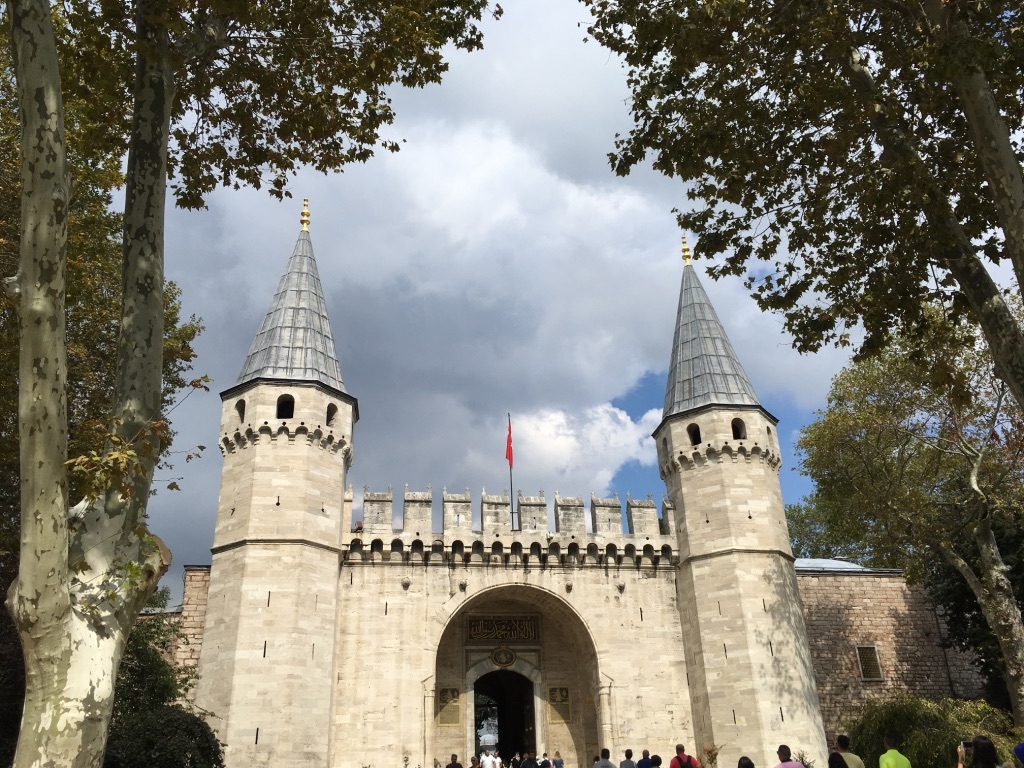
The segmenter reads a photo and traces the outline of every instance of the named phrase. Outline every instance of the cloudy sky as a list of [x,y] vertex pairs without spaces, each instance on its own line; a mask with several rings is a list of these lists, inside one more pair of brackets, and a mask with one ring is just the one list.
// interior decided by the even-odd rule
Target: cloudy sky
[[[195,371],[213,377],[212,392],[193,394],[172,413],[180,452],[200,443],[209,447],[201,460],[175,466],[182,492],[161,491],[150,505],[152,528],[171,546],[175,563],[164,582],[179,597],[183,564],[208,564],[220,475],[218,393],[234,384],[298,234],[302,197],[311,198],[311,232],[347,390],[359,400],[361,418],[354,435],[355,460],[349,476],[359,502],[363,488],[461,491],[501,493],[510,485],[504,455],[507,412],[511,412],[515,439],[515,488],[526,494],[640,497],[663,495],[650,434],[660,419],[682,264],[673,208],[687,205],[682,186],[648,171],[617,179],[606,165],[615,134],[629,129],[624,71],[616,58],[584,38],[588,12],[576,2],[516,0],[500,21],[486,23],[485,51],[454,56],[444,85],[395,95],[398,118],[390,133],[405,140],[402,151],[328,177],[302,172],[291,186],[295,199],[279,203],[260,191],[226,191],[211,196],[208,211],[169,214],[166,271],[182,287],[185,310],[206,322]],[[779,418],[784,447],[783,488],[787,501],[798,501],[808,487],[793,469],[791,438],[823,402],[830,379],[847,358],[833,349],[809,358],[794,353],[777,317],[762,314],[739,282],[702,280],[765,407]]]

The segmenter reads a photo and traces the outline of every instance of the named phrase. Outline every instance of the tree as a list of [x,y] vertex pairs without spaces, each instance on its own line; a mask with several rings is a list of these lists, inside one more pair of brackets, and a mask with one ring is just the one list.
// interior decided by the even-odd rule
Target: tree
[[[802,471],[816,482],[809,501],[817,523],[829,530],[830,541],[848,539],[869,552],[874,564],[901,565],[912,580],[921,580],[937,554],[959,574],[976,598],[982,618],[998,643],[1002,670],[1016,724],[1024,724],[1024,625],[1014,588],[996,536],[997,528],[1019,525],[1024,501],[1024,448],[1020,409],[1010,397],[988,358],[963,330],[948,330],[921,338],[895,340],[889,350],[846,367],[833,381],[826,410],[802,431],[798,444]],[[949,617],[954,624],[965,619],[959,615]]]
[[936,766],[951,764],[956,760],[957,747],[962,740],[969,740],[976,735],[987,735],[996,746],[999,759],[1012,761],[1012,750],[1018,740],[1006,714],[983,703],[953,699],[936,701],[901,695],[894,700],[869,702],[857,720],[846,725],[853,750],[861,755],[867,768],[878,768],[878,755],[883,751],[883,737],[886,732],[896,733],[903,739],[899,750],[910,760],[911,765]]
[[147,605],[147,614],[132,628],[118,672],[109,739],[103,768],[222,768],[223,760],[220,745],[211,729],[201,717],[182,704],[195,679],[195,668],[176,666],[171,659],[175,643],[184,640],[175,617],[166,612],[169,593],[165,588],[156,592]]
[[[166,426],[161,417],[164,209],[170,173],[179,205],[201,207],[204,194],[219,185],[268,184],[273,194],[286,195],[287,178],[302,163],[325,171],[369,158],[376,143],[394,151],[396,143],[379,140],[379,129],[394,118],[386,90],[392,85],[419,86],[438,81],[446,66],[441,53],[446,45],[475,50],[482,41],[476,22],[487,7],[486,0],[407,0],[397,3],[278,2],[139,0],[123,3],[70,0],[63,5],[57,29],[47,0],[9,0],[7,7],[21,121],[21,235],[19,272],[8,288],[18,299],[20,344],[21,556],[18,576],[6,600],[24,648],[28,691],[15,766],[57,764],[98,766],[102,758],[113,693],[113,676],[136,615],[169,563],[169,552],[145,528],[145,509]],[[65,317],[65,266],[70,192],[63,98],[73,93],[95,110],[96,140],[127,146],[122,252],[122,290],[112,419],[103,450],[86,468],[91,492],[72,506],[68,500]],[[62,50],[75,64],[60,69]]]
[[[70,221],[67,288],[68,400],[69,405],[68,452],[72,458],[103,449],[103,430],[96,427],[109,417],[120,305],[121,217],[110,209],[110,192],[122,183],[120,148],[99,142],[83,143],[83,138],[98,131],[78,118],[84,112],[82,105],[70,99],[68,113],[72,128],[68,159],[74,171],[75,184],[68,211]],[[0,362],[10,374],[0,379],[0,515],[0,594],[6,594],[18,571],[19,507],[19,437],[17,427],[18,369],[18,329],[17,306],[6,294],[0,294]],[[17,272],[21,196],[17,132],[18,120],[13,72],[7,64],[0,65],[0,275]],[[0,611],[0,766],[12,763],[23,706],[25,684],[21,645],[8,613]],[[178,288],[169,283],[166,297],[163,378],[165,406],[188,389],[187,377],[195,354],[191,344],[202,327],[196,318],[181,319]],[[77,473],[69,478],[71,496],[82,495]],[[7,49],[7,28],[0,28],[0,48]],[[163,443],[165,457],[171,443]]]
[[[1011,707],[1004,675],[1001,651],[998,640],[989,627],[976,597],[959,573],[945,559],[933,558],[927,565],[924,586],[933,602],[940,607],[950,620],[947,627],[947,640],[952,646],[972,653],[985,679],[985,698],[990,704],[1007,709]],[[993,531],[1007,568],[1007,575],[1019,605],[1024,596],[1024,533],[1015,520],[1001,516],[993,518]],[[967,562],[977,562],[978,554],[970,539],[963,539]]]
[[1019,3],[888,0],[858,4],[801,0],[779,3],[762,0],[583,0],[595,17],[589,33],[624,58],[628,68],[634,126],[610,157],[614,170],[624,175],[651,153],[655,169],[689,183],[688,196],[699,205],[678,216],[681,227],[698,233],[697,256],[726,256],[709,270],[714,276],[744,275],[762,309],[782,312],[797,349],[810,352],[829,342],[848,344],[850,327],[861,323],[866,333],[862,353],[883,347],[893,330],[910,332],[926,319],[923,307],[936,301],[972,318],[982,330],[1000,375],[1019,404],[1024,404],[1024,332],[1007,307],[990,269],[1008,262],[1019,293],[1024,281],[1024,176],[1020,163],[1024,107],[1019,95],[1024,85],[1024,10]]

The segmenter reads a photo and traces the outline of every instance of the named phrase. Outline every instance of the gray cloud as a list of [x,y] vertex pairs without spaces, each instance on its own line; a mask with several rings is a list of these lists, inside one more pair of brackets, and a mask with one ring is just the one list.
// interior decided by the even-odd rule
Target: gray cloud
[[[313,241],[347,388],[361,402],[350,481],[358,488],[409,487],[499,492],[509,486],[504,451],[506,412],[512,412],[516,441],[515,485],[525,493],[608,494],[616,470],[628,461],[651,467],[651,493],[661,496],[649,433],[660,419],[660,397],[637,422],[610,403],[631,389],[644,373],[667,368],[681,267],[678,235],[671,209],[682,201],[681,188],[647,171],[618,180],[604,162],[616,131],[626,128],[624,79],[617,62],[581,36],[582,7],[531,0],[509,9],[505,19],[490,27],[486,51],[456,58],[445,85],[396,97],[403,150],[329,177],[303,170],[292,186],[297,198],[311,197]],[[182,286],[186,311],[200,314],[206,322],[197,369],[214,377],[213,392],[194,394],[172,414],[180,450],[200,443],[209,446],[204,459],[175,467],[184,491],[159,494],[151,504],[152,526],[176,554],[169,586],[180,588],[180,565],[208,562],[220,471],[218,392],[233,385],[298,233],[300,202],[277,203],[258,191],[217,192],[207,212],[172,212],[168,220],[167,273]],[[760,313],[738,281],[716,282],[703,281],[766,407],[807,411],[822,403],[830,377],[846,359],[842,352],[804,359],[792,352],[776,318]]]

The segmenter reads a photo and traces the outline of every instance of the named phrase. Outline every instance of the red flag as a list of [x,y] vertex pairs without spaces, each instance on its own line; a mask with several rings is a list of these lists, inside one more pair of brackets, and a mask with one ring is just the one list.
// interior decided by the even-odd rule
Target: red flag
[[508,422],[508,429],[506,451],[506,457],[511,471],[513,467],[513,456],[512,433],[510,414],[509,413]]

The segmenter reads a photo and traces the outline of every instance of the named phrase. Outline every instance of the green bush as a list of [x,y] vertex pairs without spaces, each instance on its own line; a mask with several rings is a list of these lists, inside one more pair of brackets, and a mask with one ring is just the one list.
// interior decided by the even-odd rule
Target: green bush
[[935,701],[903,695],[884,703],[874,702],[867,705],[859,719],[849,724],[846,731],[851,739],[851,750],[861,756],[867,768],[878,768],[878,759],[884,750],[883,733],[893,731],[901,741],[899,751],[907,757],[914,768],[952,768],[956,766],[957,744],[980,734],[987,736],[995,743],[1000,761],[1004,764],[1013,758],[1012,748],[1024,737],[1024,732],[1015,732],[1009,714],[980,701],[949,699]]

